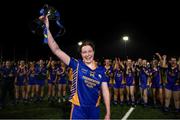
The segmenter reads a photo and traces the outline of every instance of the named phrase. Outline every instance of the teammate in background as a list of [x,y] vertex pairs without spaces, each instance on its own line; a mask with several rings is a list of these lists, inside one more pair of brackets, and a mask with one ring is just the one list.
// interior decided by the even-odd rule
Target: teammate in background
[[[136,92],[135,96],[136,102],[137,104],[141,104],[143,101],[143,97],[141,93],[140,80],[140,71],[142,67],[142,58],[138,58],[137,62],[136,60],[134,67],[135,65],[135,84],[136,82],[135,87],[135,94]],[[141,94],[138,94],[139,93]]]
[[140,70],[140,88],[141,96],[143,96],[143,101],[144,107],[146,107],[148,103],[148,90],[149,84],[147,84],[151,82],[149,82],[150,78],[149,80],[150,72],[150,70],[147,63],[147,60],[143,60],[142,62],[142,66]]
[[[135,77],[134,76],[135,70],[131,59],[128,59],[126,63],[125,74],[126,89],[126,97],[127,103],[129,106],[130,102],[132,106],[135,106],[135,97],[134,96],[135,92],[134,94],[135,90]],[[131,101],[130,100],[131,97]]]
[[163,55],[161,61],[162,59],[162,66],[163,68],[167,68],[166,72],[167,76],[167,80],[165,82],[165,104],[164,111],[167,112],[169,111],[169,107],[172,94],[173,94],[173,96],[176,112],[179,112],[180,110],[180,100],[179,96],[180,92],[180,88],[179,73],[179,67],[177,63],[177,61],[175,57],[171,57],[171,58],[168,65],[166,57],[167,59],[167,56],[165,55]]
[[41,58],[38,62],[38,63],[35,68],[36,76],[37,80],[36,78],[36,102],[41,102],[43,99],[44,95],[44,91],[45,81],[47,77],[47,69],[45,65],[44,66],[44,62]]
[[66,71],[66,65],[62,62],[61,61],[61,65],[58,69],[57,74],[57,80],[56,80],[58,83],[58,100],[59,104],[62,100],[64,102],[67,100],[65,99],[66,93],[67,80]]
[[161,71],[160,73],[161,69],[159,65],[158,67],[158,62],[155,58],[152,62],[152,82],[151,86],[153,91],[153,102],[156,107],[157,103],[157,100],[159,100],[161,106],[163,106],[163,82],[161,76]]
[[122,105],[124,101],[124,91],[125,85],[124,70],[124,66],[122,62],[121,62],[119,58],[117,59],[116,57],[115,61],[114,70],[113,68],[114,72],[114,77],[115,81],[114,86],[114,104],[117,104],[118,98],[119,95],[120,97],[120,105]]
[[114,99],[112,98],[113,94],[113,67],[111,65],[110,59],[105,59],[104,62],[105,66],[104,64],[104,68],[105,68],[108,81],[108,85],[110,93],[110,101],[111,101]]
[[21,59],[20,64],[18,67],[15,79],[15,93],[16,101],[18,102],[20,99],[21,96],[24,102],[25,100],[25,84],[27,77],[27,68],[25,66],[25,62],[26,61],[22,60]]
[[27,75],[27,79],[28,83],[26,95],[26,100],[30,101],[28,102],[33,102],[33,101],[35,97],[35,92],[36,78],[35,69],[35,65],[32,61],[31,63],[30,61],[28,70]]
[[12,66],[11,62],[8,59],[7,61],[3,63],[1,69],[2,81],[0,101],[0,109],[3,109],[6,105],[7,101],[6,103],[6,98],[8,94],[9,91],[9,95],[10,101],[14,104],[15,104],[14,89],[14,84],[15,74],[15,70]]
[[55,100],[55,87],[56,81],[57,69],[56,64],[54,60],[50,60],[47,66],[48,74],[48,78],[47,76],[48,80],[48,101],[50,102],[54,102]]

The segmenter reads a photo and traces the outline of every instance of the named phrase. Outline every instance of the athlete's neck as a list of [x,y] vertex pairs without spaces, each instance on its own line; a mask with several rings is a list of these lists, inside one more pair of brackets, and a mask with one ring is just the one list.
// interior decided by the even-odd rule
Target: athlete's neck
[[108,69],[110,68],[110,65],[105,65],[105,68]]
[[91,61],[93,62],[87,63],[85,61],[85,63],[89,68],[93,70],[96,69],[97,65],[96,66],[95,61]]

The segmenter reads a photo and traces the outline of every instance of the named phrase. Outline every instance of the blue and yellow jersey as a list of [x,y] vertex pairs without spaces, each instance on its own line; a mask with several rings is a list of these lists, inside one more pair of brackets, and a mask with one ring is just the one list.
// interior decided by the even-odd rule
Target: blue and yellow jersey
[[73,70],[73,78],[71,91],[71,95],[69,99],[69,101],[78,106],[88,107],[97,106],[98,106],[100,101],[100,97],[101,83],[103,82],[107,82],[107,79],[105,75],[105,70],[103,67],[97,66],[98,67],[94,70],[91,69],[87,66],[86,66],[82,60],[76,60],[73,58],[70,59],[69,68],[70,66]]
[[33,69],[29,69],[28,72],[28,77],[30,77],[34,78],[35,76],[35,68],[31,68]]
[[131,86],[135,84],[134,73],[131,67],[130,69],[125,68],[125,82],[127,86]]
[[15,69],[12,67],[8,68],[6,67],[2,67],[1,69],[2,77],[5,79],[10,77],[14,77],[16,73]]
[[36,78],[35,73],[35,68],[29,68],[28,73],[28,79],[29,83],[34,82],[35,82]]
[[144,85],[146,86],[148,82],[148,75],[145,73],[148,72],[148,68],[143,66],[140,70],[140,85],[141,85],[145,86]]
[[36,65],[38,66],[35,67],[35,71],[37,79],[38,80],[45,80],[47,75],[47,70],[45,66]]
[[125,83],[123,75],[123,71],[122,70],[118,70],[116,69],[114,73],[115,84],[124,84]]
[[160,71],[160,67],[157,67],[155,70],[155,68],[151,70],[152,76],[152,84],[158,85],[163,83],[162,82]]
[[66,79],[66,68],[65,67],[61,67],[59,68],[60,74],[60,78],[62,79]]
[[59,68],[58,66],[57,73],[57,80],[59,83],[60,84],[66,84],[67,78],[66,71],[66,67],[60,66]]
[[53,81],[55,81],[57,72],[57,68],[55,67],[50,67],[48,70],[48,80]]
[[26,77],[26,68],[21,68],[19,67],[17,71],[17,80],[20,81],[24,81]]
[[107,70],[106,67],[104,67],[107,78],[109,84],[113,84],[113,77],[110,76],[113,74],[113,67],[111,65]]
[[171,85],[175,84],[175,83],[178,78],[178,70],[179,72],[178,67],[173,68],[170,66],[169,65],[166,71],[167,76],[167,80],[164,82],[168,84],[173,84]]

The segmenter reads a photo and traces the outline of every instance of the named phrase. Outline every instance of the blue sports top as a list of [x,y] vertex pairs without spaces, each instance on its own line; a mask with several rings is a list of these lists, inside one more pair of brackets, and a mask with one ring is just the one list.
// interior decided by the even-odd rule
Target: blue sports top
[[82,60],[77,60],[73,58],[70,58],[70,62],[69,65],[73,70],[73,79],[72,83],[71,94],[69,100],[69,101],[78,106],[89,107],[98,106],[100,102],[100,93],[101,83],[103,82],[107,82],[107,77],[105,74],[105,69],[101,66],[96,66],[98,67],[94,70],[91,69],[87,66],[85,64]]

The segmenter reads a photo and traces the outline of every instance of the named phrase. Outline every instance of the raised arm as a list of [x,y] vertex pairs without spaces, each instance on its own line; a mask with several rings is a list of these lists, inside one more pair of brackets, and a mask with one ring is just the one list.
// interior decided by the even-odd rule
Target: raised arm
[[167,68],[168,67],[166,58],[168,57],[165,55],[163,55],[162,58],[162,66],[163,68]]
[[121,58],[118,58],[118,62],[119,64],[122,68],[123,70],[125,68],[123,64],[120,59]]
[[114,70],[118,69],[117,68],[117,58],[115,58],[115,63],[113,69]]
[[48,38],[48,44],[52,52],[62,61],[67,65],[69,65],[70,59],[69,55],[68,55],[60,49],[58,45],[54,39],[49,29],[49,23],[48,16],[44,17],[45,16],[41,16],[40,19],[43,20],[44,20],[44,22],[47,28]]
[[162,59],[161,55],[159,53],[155,53],[155,55],[159,58],[160,62]]
[[155,55],[159,58],[161,67],[163,66],[163,59],[159,53],[155,53]]

